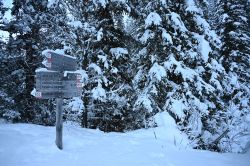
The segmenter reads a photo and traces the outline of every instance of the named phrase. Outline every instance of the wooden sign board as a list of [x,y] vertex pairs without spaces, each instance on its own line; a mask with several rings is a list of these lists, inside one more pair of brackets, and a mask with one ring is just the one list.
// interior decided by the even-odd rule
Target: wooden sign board
[[54,72],[48,71],[44,70],[46,71],[37,71],[36,74],[36,89],[37,91],[41,91],[46,92],[46,91],[50,92],[54,91],[58,91],[63,88],[62,81],[63,74],[58,72]]
[[45,58],[46,58],[44,62],[43,63],[47,69],[54,71],[75,71],[77,69],[77,65],[76,58],[68,55],[59,54],[52,51],[49,51],[45,53]]
[[59,92],[41,92],[37,91],[35,95],[36,98],[43,99],[49,99],[60,98],[64,98],[68,99],[66,98],[80,97],[82,93],[81,91],[75,91]]
[[38,98],[44,99],[59,98],[68,98],[77,97],[81,96],[82,90],[81,75],[77,73],[69,73],[64,77],[63,73],[58,72],[54,72],[43,70],[39,70],[37,71],[36,72],[36,91],[35,96]]

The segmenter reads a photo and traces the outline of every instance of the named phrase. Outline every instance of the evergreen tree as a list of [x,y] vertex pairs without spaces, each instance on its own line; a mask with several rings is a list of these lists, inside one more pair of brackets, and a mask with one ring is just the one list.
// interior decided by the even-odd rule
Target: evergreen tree
[[16,92],[11,94],[15,104],[15,112],[20,115],[20,121],[26,122],[30,122],[48,125],[54,124],[55,118],[54,105],[52,101],[40,100],[36,99],[30,94],[34,87],[35,81],[35,71],[38,67],[42,67],[42,63],[43,57],[41,56],[42,50],[49,49],[64,48],[64,40],[61,38],[66,38],[65,31],[66,20],[61,17],[66,16],[65,10],[57,4],[42,0],[37,1],[33,0],[25,1],[17,1],[13,0],[12,14],[13,18],[6,28],[10,34],[9,41],[7,47],[9,55],[8,59],[12,59],[15,64],[14,66],[8,66],[13,79],[9,80]]
[[224,116],[226,120],[223,125],[228,127],[229,131],[226,136],[220,143],[221,148],[225,151],[243,151],[246,143],[245,139],[249,139],[249,123],[246,118],[249,116],[250,104],[250,82],[249,84],[250,77],[249,62],[250,52],[250,36],[249,31],[250,27],[248,17],[249,19],[249,13],[246,12],[249,10],[249,3],[247,0],[237,1],[228,0],[222,1],[218,0],[217,3],[218,8],[217,12],[220,13],[220,17],[217,18],[219,24],[217,26],[218,33],[220,34],[222,42],[222,47],[220,52],[223,57],[223,65],[225,68],[228,76],[224,84],[225,90],[225,94],[223,98],[226,105],[226,112]]
[[209,132],[214,136],[216,128],[209,128],[207,124],[209,119],[212,118],[214,112],[218,110],[218,112],[222,111],[223,104],[220,97],[223,91],[221,83],[224,73],[224,69],[219,61],[219,56],[217,52],[220,42],[215,33],[203,17],[204,16],[202,11],[195,2],[190,0],[183,3],[176,1],[148,1],[134,2],[134,6],[139,6],[142,20],[138,39],[143,46],[138,54],[138,69],[136,77],[134,79],[134,85],[138,91],[134,109],[138,110],[148,118],[161,111],[167,111],[175,120],[178,125],[189,135],[190,139],[194,139],[198,141],[197,146],[201,147],[209,144],[209,141],[203,139],[203,134]]
[[129,128],[127,124],[129,120],[128,116],[130,108],[131,92],[131,83],[130,56],[129,52],[131,51],[128,45],[135,41],[125,32],[123,24],[122,15],[124,12],[128,13],[130,8],[128,3],[124,1],[97,1],[86,1],[76,4],[75,1],[71,1],[70,10],[74,18],[71,23],[74,25],[80,25],[81,29],[76,27],[74,33],[76,37],[76,43],[71,44],[72,51],[75,51],[82,60],[82,67],[88,76],[88,80],[84,87],[83,101],[85,106],[82,118],[82,125],[86,127],[96,128],[97,127],[105,131],[122,131],[125,129]]
[[[9,82],[9,80],[11,76],[8,75],[9,68],[8,68],[7,64],[11,64],[12,67],[14,65],[13,61],[8,60],[7,58],[6,43],[2,37],[1,35],[0,37],[0,64],[1,68],[0,73],[1,76],[0,81],[0,117],[1,117],[11,120],[18,118],[19,115],[14,112],[16,111],[13,111],[13,107],[14,103],[13,102],[13,98],[8,94],[9,90],[11,90]],[[8,9],[3,6],[2,0],[0,2],[0,31],[5,30],[6,26],[6,22],[3,19],[5,13]]]

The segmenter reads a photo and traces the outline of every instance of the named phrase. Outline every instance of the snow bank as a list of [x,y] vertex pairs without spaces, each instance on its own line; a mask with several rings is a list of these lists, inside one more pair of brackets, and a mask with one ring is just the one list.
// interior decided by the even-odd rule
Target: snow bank
[[[58,166],[107,166],[191,166],[248,166],[250,159],[250,152],[246,154],[222,154],[196,150],[184,149],[180,150],[173,142],[173,133],[175,133],[176,139],[179,134],[175,132],[172,121],[167,113],[162,113],[157,121],[161,127],[147,130],[144,129],[126,133],[104,133],[97,130],[84,129],[72,124],[64,123],[64,131],[63,135],[64,147],[62,151],[57,148],[54,143],[55,137],[55,127],[48,127],[26,124],[0,124],[0,165],[7,166]],[[178,145],[177,139],[175,144]]]

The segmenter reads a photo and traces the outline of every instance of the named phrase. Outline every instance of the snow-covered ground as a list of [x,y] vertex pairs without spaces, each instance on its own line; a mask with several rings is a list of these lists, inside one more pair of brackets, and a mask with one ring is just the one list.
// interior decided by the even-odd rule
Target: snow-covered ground
[[55,128],[28,124],[0,124],[0,165],[3,166],[185,166],[248,166],[250,162],[250,151],[246,154],[222,154],[205,151],[201,151],[181,148],[181,144],[176,141],[171,141],[171,137],[167,136],[172,134],[162,135],[162,128],[158,128],[146,130],[142,130],[126,133],[104,133],[98,130],[83,129],[75,125],[69,124],[64,124],[64,148],[62,151],[57,148],[54,143],[55,137]]

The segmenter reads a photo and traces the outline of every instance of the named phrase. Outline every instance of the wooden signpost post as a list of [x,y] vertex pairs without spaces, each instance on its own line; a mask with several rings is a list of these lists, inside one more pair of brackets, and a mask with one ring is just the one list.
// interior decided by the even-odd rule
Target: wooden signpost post
[[43,62],[46,68],[41,68],[36,70],[36,89],[33,90],[32,93],[36,98],[45,99],[51,99],[56,98],[56,144],[59,149],[63,149],[62,134],[63,129],[62,112],[63,98],[80,97],[82,92],[82,85],[81,81],[82,79],[81,74],[77,73],[76,70],[77,66],[76,59],[77,58],[66,55],[62,55],[51,51],[45,51],[45,59]]

